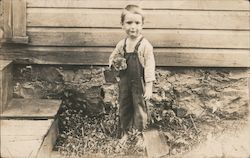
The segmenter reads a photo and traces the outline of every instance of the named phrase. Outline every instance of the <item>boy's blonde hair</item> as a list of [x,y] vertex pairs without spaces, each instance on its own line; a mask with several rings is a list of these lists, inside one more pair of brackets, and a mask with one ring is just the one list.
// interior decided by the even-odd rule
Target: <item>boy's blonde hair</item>
[[141,15],[142,17],[142,24],[144,24],[144,18],[145,20],[144,14],[142,9],[137,5],[129,4],[131,5],[128,5],[124,8],[122,13],[121,16],[121,23],[122,25],[125,19],[126,14],[130,13],[137,14]]

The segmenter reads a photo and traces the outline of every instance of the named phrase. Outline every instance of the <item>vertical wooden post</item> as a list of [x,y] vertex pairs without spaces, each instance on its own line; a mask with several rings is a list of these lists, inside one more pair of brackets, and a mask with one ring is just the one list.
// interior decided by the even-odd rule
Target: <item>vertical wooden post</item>
[[12,62],[10,61],[4,60],[0,60],[0,115],[6,109],[9,102],[12,98],[13,91],[12,86],[13,88],[12,81]]
[[26,22],[27,24],[26,15],[26,0],[3,0],[3,23],[4,38],[7,42],[24,43],[28,43],[28,38],[26,34]]
[[[0,30],[3,30],[3,0],[0,0]],[[0,36],[1,36],[1,35],[0,34]]]
[[12,4],[13,22],[13,37],[12,42],[21,43],[28,43],[28,38],[26,34],[26,22],[27,24],[26,15],[26,0],[12,0]]
[[3,27],[4,35],[3,35],[5,39],[11,39],[12,37],[12,0],[3,0],[3,21],[4,25],[3,23],[4,26]]

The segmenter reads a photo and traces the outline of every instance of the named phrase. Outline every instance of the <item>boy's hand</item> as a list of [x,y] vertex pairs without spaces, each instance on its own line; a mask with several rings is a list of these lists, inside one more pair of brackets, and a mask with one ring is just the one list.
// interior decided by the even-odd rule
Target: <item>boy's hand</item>
[[153,82],[146,82],[145,89],[144,98],[145,100],[149,100],[152,96],[152,88]]
[[109,69],[111,69],[112,64],[113,60],[109,60]]

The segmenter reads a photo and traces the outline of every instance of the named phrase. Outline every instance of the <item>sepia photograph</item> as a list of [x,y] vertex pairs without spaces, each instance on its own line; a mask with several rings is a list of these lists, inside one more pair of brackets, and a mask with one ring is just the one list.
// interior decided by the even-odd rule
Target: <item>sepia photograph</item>
[[250,0],[245,0],[0,0],[0,158],[250,158]]

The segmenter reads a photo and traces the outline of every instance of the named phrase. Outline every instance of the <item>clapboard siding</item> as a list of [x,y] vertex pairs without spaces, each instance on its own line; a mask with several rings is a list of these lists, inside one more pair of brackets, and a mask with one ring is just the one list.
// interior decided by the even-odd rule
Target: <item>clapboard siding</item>
[[119,9],[124,7],[125,5],[130,4],[137,4],[141,6],[142,8],[147,9],[174,9],[181,10],[179,9],[192,10],[242,10],[249,11],[249,4],[247,0],[27,0],[27,6],[30,7],[52,8],[98,8],[96,9],[105,8],[114,8]]
[[[1,49],[0,59],[16,59],[15,61],[31,63],[48,64],[75,64],[98,65],[106,65],[108,58],[118,41],[122,39],[125,35],[121,28],[120,19],[121,9],[128,4],[138,4],[144,9],[146,18],[144,27],[143,34],[152,44],[154,48],[157,66],[190,66],[235,67],[250,67],[250,26],[249,19],[250,15],[249,0],[134,0],[136,1],[128,0],[21,0],[26,2],[26,29],[29,39],[28,43],[25,47]],[[10,15],[6,13],[5,26],[11,25]],[[6,31],[9,31],[10,37],[12,32],[6,26]],[[10,1],[5,0],[7,8]],[[9,4],[9,10],[5,10],[5,12],[12,10]],[[12,0],[12,4],[16,1]],[[9,28],[16,28],[12,26]]]
[[[237,11],[233,12],[223,11],[201,11],[159,10],[150,11],[146,10],[145,13],[145,23],[144,28],[168,28],[191,29],[221,29],[244,30],[249,30],[250,28],[248,18],[249,20],[249,12]],[[104,27],[110,27],[121,28],[120,19],[121,10],[115,9],[104,9],[100,10],[86,9],[76,9],[68,8],[70,9],[47,8],[29,8],[27,12],[27,20],[28,26],[51,27]]]
[[[26,47],[21,49],[18,47],[14,47],[3,51],[6,53],[0,54],[0,59],[5,58],[12,60],[18,58],[23,60],[15,61],[20,63],[43,64],[48,64],[81,65],[107,65],[109,56],[113,49],[112,47]],[[250,67],[250,57],[249,50],[221,49],[192,49],[170,48],[155,48],[154,50],[155,58],[157,66],[197,66],[204,67],[202,66],[213,67]]]
[[[149,29],[145,29],[143,35],[150,40],[154,47],[185,47],[208,48],[234,48],[249,49],[249,31],[228,31],[206,30],[177,30],[167,29],[161,30]],[[119,40],[123,38],[125,34],[119,29],[101,29],[79,28],[28,28],[28,35],[30,38],[30,44],[35,45],[40,45],[71,46],[115,46]]]

